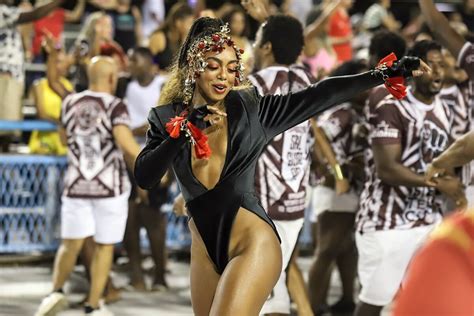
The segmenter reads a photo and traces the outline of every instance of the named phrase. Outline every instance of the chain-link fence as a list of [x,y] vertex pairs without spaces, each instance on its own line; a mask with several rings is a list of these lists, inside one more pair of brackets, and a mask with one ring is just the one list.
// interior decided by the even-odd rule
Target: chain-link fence
[[[63,186],[63,180],[67,164],[67,157],[53,156],[27,155],[10,155],[0,155],[0,253],[23,253],[55,251],[60,243],[60,219],[61,197]],[[191,240],[186,217],[176,217],[172,211],[172,205],[174,198],[180,191],[175,183],[170,189],[169,200],[163,207],[162,211],[166,212],[168,221],[166,243],[168,249],[189,251]],[[15,121],[8,121],[0,120],[0,131],[30,131],[34,130],[47,131],[56,130],[56,125],[50,122],[37,120]],[[144,232],[141,237],[142,247],[148,247],[148,241]]]
[[47,156],[3,155],[0,159],[0,253],[18,253],[55,250],[58,245],[60,216],[60,200],[63,176],[66,168],[66,157]]

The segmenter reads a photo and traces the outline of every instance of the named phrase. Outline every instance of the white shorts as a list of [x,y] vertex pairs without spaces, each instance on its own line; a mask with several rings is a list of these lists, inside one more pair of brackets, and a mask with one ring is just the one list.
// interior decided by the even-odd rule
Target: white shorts
[[356,232],[356,242],[359,255],[358,264],[358,275],[362,288],[358,298],[365,303],[377,306],[384,306],[392,302],[401,284],[409,263],[415,253],[424,242],[430,233],[436,225],[429,225],[406,230],[392,230],[371,232],[362,234]]
[[80,239],[92,236],[97,243],[106,244],[114,244],[122,241],[125,230],[128,212],[128,200],[130,193],[128,192],[119,196],[110,198],[88,199],[62,197],[61,220],[61,239]]
[[304,218],[290,221],[273,221],[281,238],[282,260],[282,271],[278,280],[270,296],[265,303],[261,310],[260,315],[273,313],[290,314],[290,307],[291,303],[286,283],[286,271],[298,239],[299,234],[303,226]]
[[357,211],[359,202],[357,195],[351,191],[347,193],[341,195],[337,195],[335,190],[327,187],[323,185],[318,185],[312,189],[311,195],[310,212],[309,218],[312,223],[317,222],[317,217],[321,214],[326,211],[339,212],[348,212],[353,213]]

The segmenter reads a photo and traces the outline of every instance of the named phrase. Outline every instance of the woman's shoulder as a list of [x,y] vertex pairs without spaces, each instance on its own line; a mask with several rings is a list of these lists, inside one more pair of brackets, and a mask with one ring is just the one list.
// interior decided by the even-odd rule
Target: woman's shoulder
[[255,86],[250,83],[249,83],[244,84],[244,85],[237,87],[230,91],[230,92],[227,97],[228,98],[236,98],[236,97],[241,99],[245,102],[246,101],[255,101],[258,99],[259,95],[255,87]]
[[161,105],[161,104],[151,108],[150,114],[150,118],[152,118],[152,116],[156,116],[158,118],[163,121],[167,121],[171,118],[177,115],[182,111],[181,106],[182,108],[181,103],[177,102],[174,103],[166,104]]

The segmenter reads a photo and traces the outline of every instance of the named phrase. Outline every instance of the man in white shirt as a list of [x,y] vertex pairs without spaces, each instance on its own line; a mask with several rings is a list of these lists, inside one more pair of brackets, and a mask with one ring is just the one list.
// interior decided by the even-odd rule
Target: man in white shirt
[[[131,179],[133,184],[128,218],[124,244],[130,259],[130,283],[137,290],[146,290],[141,264],[141,260],[139,232],[141,227],[145,227],[150,244],[152,258],[155,264],[153,284],[151,288],[158,289],[166,288],[167,284],[165,280],[165,262],[166,216],[160,210],[167,199],[168,185],[161,185],[149,191],[143,190],[136,186],[131,175]],[[153,56],[150,50],[144,47],[138,47],[130,50],[129,55],[130,63],[129,67],[131,79],[126,88],[124,98],[127,104],[130,117],[130,127],[138,143],[144,148],[146,132],[148,128],[147,119],[150,109],[158,104],[162,86],[166,80],[165,76],[157,75],[153,63]]]

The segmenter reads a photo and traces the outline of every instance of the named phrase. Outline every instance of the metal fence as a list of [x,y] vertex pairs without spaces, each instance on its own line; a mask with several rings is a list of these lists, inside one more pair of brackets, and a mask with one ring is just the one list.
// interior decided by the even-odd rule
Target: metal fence
[[[0,155],[0,253],[25,253],[55,251],[59,245],[60,237],[60,213],[64,174],[67,166],[67,157],[55,156],[27,155],[8,155]],[[179,192],[176,184],[170,188],[169,202],[163,206],[162,211],[166,212],[168,221],[166,246],[171,250],[185,250],[189,249],[191,239],[187,225],[187,217],[176,217],[172,211],[172,201]],[[50,122],[40,121],[23,121],[17,122],[0,120],[0,131],[20,130],[24,131],[39,130],[55,130],[56,126]],[[147,247],[146,234],[142,234],[142,246]]]
[[55,250],[58,245],[59,229],[60,199],[64,172],[66,168],[66,157],[47,156],[3,155],[0,159],[0,252],[7,253],[13,252],[17,253],[26,252]]

